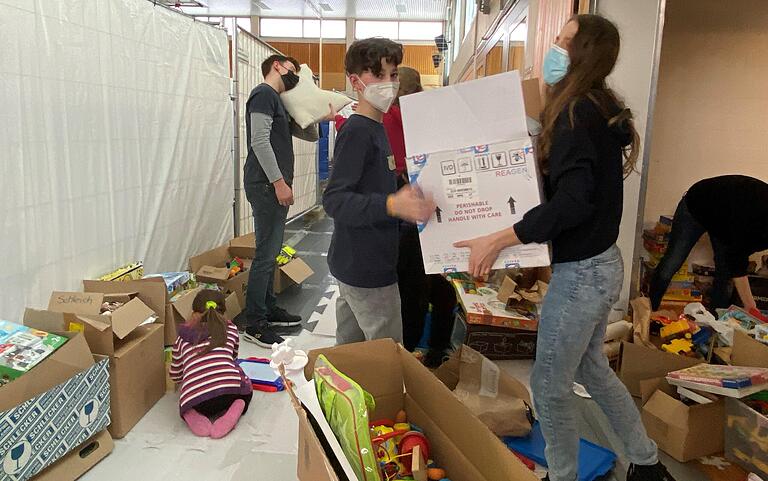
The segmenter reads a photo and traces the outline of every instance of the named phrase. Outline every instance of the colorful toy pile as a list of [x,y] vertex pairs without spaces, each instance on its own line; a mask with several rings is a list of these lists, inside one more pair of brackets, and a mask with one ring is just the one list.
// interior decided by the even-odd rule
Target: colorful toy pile
[[297,252],[295,249],[288,245],[284,245],[281,250],[280,254],[278,255],[276,259],[278,266],[283,266],[289,263],[295,256]]
[[652,317],[650,329],[651,334],[660,337],[667,342],[660,347],[665,351],[676,354],[695,357],[700,356],[707,357],[712,353],[714,340],[713,331],[710,327],[697,325],[695,318],[687,314],[682,314],[676,321],[660,315]]

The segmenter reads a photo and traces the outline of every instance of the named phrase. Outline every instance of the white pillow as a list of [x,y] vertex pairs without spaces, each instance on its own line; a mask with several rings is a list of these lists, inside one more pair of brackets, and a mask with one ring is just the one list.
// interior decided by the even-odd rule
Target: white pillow
[[294,88],[281,94],[281,98],[286,109],[295,122],[303,129],[322,120],[330,114],[329,103],[338,111],[353,101],[346,96],[335,92],[320,89],[314,82],[312,71],[307,64],[302,64],[299,73],[299,82]]

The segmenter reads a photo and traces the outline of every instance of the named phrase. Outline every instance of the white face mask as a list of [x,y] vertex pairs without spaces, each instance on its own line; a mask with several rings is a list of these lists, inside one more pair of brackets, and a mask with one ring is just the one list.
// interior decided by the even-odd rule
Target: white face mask
[[371,105],[381,112],[386,113],[389,109],[396,98],[399,88],[399,82],[385,82],[367,85],[360,80],[364,87],[362,95]]

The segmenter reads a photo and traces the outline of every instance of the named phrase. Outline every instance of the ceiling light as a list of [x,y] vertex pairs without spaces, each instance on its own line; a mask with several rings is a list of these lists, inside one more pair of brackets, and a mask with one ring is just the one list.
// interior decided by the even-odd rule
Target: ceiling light
[[329,12],[333,11],[332,7],[327,3],[325,2],[320,2],[319,5],[323,11]]

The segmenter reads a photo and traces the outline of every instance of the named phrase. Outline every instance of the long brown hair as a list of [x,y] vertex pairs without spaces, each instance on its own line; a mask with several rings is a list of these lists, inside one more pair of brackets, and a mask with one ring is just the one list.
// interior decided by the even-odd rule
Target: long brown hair
[[612,71],[616,63],[620,48],[620,38],[618,30],[612,22],[598,15],[585,14],[572,17],[570,21],[578,22],[578,31],[570,42],[569,53],[570,63],[566,74],[562,80],[547,89],[545,106],[542,113],[542,132],[539,139],[538,152],[543,172],[548,172],[548,159],[557,120],[562,111],[568,106],[571,129],[574,127],[574,107],[580,99],[586,98],[593,102],[610,126],[618,124],[633,136],[630,144],[623,149],[624,164],[623,169],[625,178],[634,170],[639,153],[639,137],[635,128],[631,112],[611,89],[607,86],[606,78]]
[[[206,351],[209,352],[213,349],[224,346],[227,340],[227,322],[224,316],[226,309],[225,303],[226,301],[224,294],[219,291],[206,289],[199,292],[194,299],[192,307],[194,312],[202,314],[201,320],[201,324],[207,328],[210,343]],[[204,338],[199,342],[205,342]]]

